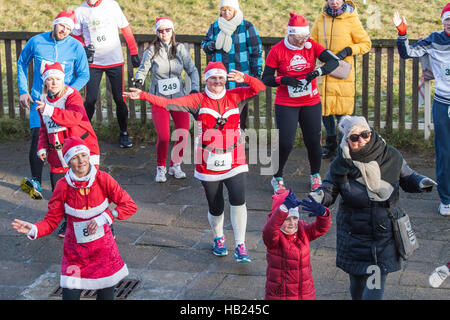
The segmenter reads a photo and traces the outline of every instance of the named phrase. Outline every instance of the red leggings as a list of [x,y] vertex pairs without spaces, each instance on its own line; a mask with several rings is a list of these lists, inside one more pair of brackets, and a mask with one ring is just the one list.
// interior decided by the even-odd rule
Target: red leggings
[[178,111],[168,111],[160,107],[152,105],[151,107],[152,117],[157,135],[156,149],[157,153],[157,166],[166,166],[166,163],[169,146],[170,136],[170,115],[175,123],[175,129],[185,129],[185,131],[180,132],[178,140],[175,143],[172,150],[170,165],[181,163],[183,155],[183,153],[187,143],[187,137],[189,133],[190,117],[189,113]]

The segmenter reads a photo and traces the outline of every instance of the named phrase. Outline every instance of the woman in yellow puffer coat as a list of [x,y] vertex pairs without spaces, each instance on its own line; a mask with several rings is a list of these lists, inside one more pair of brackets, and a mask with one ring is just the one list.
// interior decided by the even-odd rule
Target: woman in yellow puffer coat
[[351,0],[328,0],[321,13],[316,20],[311,31],[311,38],[338,56],[351,64],[352,69],[347,79],[339,79],[329,75],[322,77],[322,83],[317,82],[322,102],[322,119],[327,133],[326,144],[323,151],[323,159],[331,158],[335,153],[338,143],[337,141],[335,121],[333,115],[339,120],[342,115],[352,115],[354,110],[355,81],[354,64],[354,55],[361,55],[367,53],[371,48],[371,41],[369,36],[363,27],[358,15],[356,6]]

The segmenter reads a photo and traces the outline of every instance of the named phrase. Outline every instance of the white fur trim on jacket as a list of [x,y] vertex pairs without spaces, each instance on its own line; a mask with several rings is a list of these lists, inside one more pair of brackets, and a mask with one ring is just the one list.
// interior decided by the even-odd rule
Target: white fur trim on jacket
[[114,274],[108,277],[101,278],[95,279],[88,279],[84,278],[61,275],[60,281],[60,285],[62,288],[77,289],[96,290],[110,287],[114,286],[121,280],[126,277],[129,273],[126,264],[122,268]]
[[84,210],[80,209],[76,209],[71,207],[66,203],[64,205],[65,209],[65,213],[78,218],[85,219],[90,219],[97,216],[102,213],[107,209],[108,209],[109,203],[109,202],[108,198],[106,198],[103,203],[96,207]]

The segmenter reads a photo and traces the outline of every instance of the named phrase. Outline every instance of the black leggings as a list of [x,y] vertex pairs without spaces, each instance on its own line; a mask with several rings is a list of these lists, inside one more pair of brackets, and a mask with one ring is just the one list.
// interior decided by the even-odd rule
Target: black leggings
[[58,180],[59,180],[65,176],[65,173],[54,173],[50,172],[50,178],[52,190],[53,192],[55,187]]
[[246,173],[241,173],[229,178],[224,180],[216,181],[201,181],[208,203],[210,214],[216,216],[220,216],[224,211],[224,204],[223,185],[225,185],[228,191],[230,205],[235,206],[239,206],[245,204]]
[[36,127],[31,129],[31,141],[29,153],[29,160],[32,178],[33,180],[37,180],[40,184],[42,181],[42,174],[44,162],[37,156],[37,149],[39,137],[39,132],[40,128]]
[[128,108],[122,95],[124,83],[123,64],[119,66],[102,69],[100,68],[89,68],[90,72],[90,79],[86,86],[86,94],[84,106],[90,120],[91,120],[95,111],[95,105],[98,97],[100,82],[104,71],[110,82],[113,98],[116,105],[116,115],[120,129],[120,131],[127,131]]
[[283,177],[283,169],[293,148],[295,140],[298,123],[302,131],[303,138],[307,151],[311,174],[319,173],[321,165],[321,156],[322,152],[321,145],[321,133],[322,107],[321,103],[312,106],[292,107],[279,105],[275,105],[275,116],[277,129],[279,129],[279,167],[278,172],[273,176],[278,177]]
[[[81,289],[73,289],[63,288],[62,295],[62,299],[65,300],[80,300],[81,294],[83,290]],[[115,286],[97,290],[97,300],[114,300],[114,292]]]

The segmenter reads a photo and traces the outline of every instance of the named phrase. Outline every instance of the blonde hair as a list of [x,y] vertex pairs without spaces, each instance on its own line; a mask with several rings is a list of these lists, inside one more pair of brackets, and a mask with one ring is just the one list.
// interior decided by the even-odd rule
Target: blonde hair
[[[68,86],[65,84],[63,84],[63,86],[62,90],[59,90],[61,91],[55,96],[59,98],[63,96],[68,90]],[[47,86],[44,80],[43,93],[43,94],[48,95],[48,90]]]
[[230,6],[224,6],[220,8],[220,17],[222,17],[222,15],[221,11],[224,10],[233,10],[233,19],[236,16],[237,10],[234,8]]

